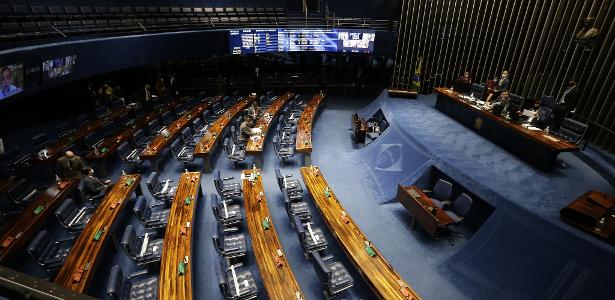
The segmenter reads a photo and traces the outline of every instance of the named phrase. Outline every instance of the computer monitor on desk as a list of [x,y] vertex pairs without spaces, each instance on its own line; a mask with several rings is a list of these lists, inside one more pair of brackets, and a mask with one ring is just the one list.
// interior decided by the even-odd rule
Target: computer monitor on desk
[[469,94],[471,90],[471,84],[463,81],[461,80],[455,80],[454,84],[453,85],[453,90],[459,93],[464,94]]

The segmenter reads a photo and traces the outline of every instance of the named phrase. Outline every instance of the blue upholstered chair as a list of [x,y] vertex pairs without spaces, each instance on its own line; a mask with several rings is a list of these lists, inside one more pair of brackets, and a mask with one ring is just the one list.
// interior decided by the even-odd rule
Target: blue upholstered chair
[[158,299],[158,276],[149,274],[147,270],[143,270],[124,276],[123,271],[119,265],[114,265],[111,270],[106,291],[108,298],[112,300],[133,300],[154,299]]
[[243,233],[231,234],[225,234],[221,229],[219,223],[214,223],[214,232],[212,235],[212,241],[215,249],[220,256],[230,260],[235,259],[241,259],[246,255],[247,251],[247,243],[245,235]]
[[147,199],[142,195],[137,198],[137,200],[133,208],[133,212],[140,223],[147,229],[158,229],[165,228],[168,222],[169,212],[170,210],[164,208],[165,203],[158,203],[151,199]]
[[216,194],[212,193],[210,196],[210,199],[214,216],[225,232],[234,232],[239,229],[237,226],[242,223],[243,215],[240,206],[236,204],[231,204],[224,201],[220,201]]
[[45,268],[49,273],[57,270],[61,267],[70,251],[73,241],[73,237],[55,241],[50,235],[47,230],[42,230],[31,241],[27,248],[27,253],[39,264]]
[[138,265],[145,265],[159,262],[161,260],[163,241],[163,239],[157,237],[156,233],[147,232],[142,236],[138,235],[133,225],[127,225],[121,240],[121,245],[122,247],[133,261]]
[[216,274],[220,290],[225,300],[241,300],[256,299],[258,295],[258,288],[254,276],[251,271],[238,269],[244,264],[240,263],[231,265],[227,267],[225,262],[221,259],[220,263],[216,263],[215,266]]
[[[442,208],[446,202],[450,200],[452,192],[452,184],[444,179],[439,179],[434,186],[433,191],[431,191],[431,198],[434,203],[438,208]],[[429,192],[430,191],[424,191]]]
[[297,215],[302,223],[309,222],[312,216],[309,207],[307,203],[303,201],[292,201],[286,189],[282,189],[282,194],[283,192],[284,198],[285,206],[287,213],[292,225],[295,225],[294,221],[294,217]]
[[169,202],[174,197],[176,190],[176,186],[171,185],[172,179],[160,180],[160,174],[157,172],[151,172],[146,181],[146,185],[148,189],[153,196],[153,197],[157,199],[165,202]]
[[296,215],[294,218],[295,228],[297,231],[297,235],[300,241],[300,243],[304,251],[304,254],[307,258],[311,252],[316,251],[321,251],[327,249],[328,243],[324,236],[324,234],[320,228],[313,228],[311,222],[302,223],[300,216]]
[[230,177],[222,178],[218,169],[215,169],[213,173],[214,177],[214,181],[215,187],[217,191],[224,199],[233,198],[241,196],[242,192],[240,183],[234,180],[234,177]]
[[87,206],[78,207],[74,200],[72,198],[68,198],[56,209],[54,213],[58,221],[62,226],[70,231],[77,232],[82,231],[94,212],[94,208]]
[[354,281],[347,270],[341,262],[333,261],[333,256],[330,255],[322,257],[318,251],[311,252],[311,261],[313,266],[323,287],[323,291],[327,299],[329,299],[338,295],[344,291],[350,288],[354,285]]

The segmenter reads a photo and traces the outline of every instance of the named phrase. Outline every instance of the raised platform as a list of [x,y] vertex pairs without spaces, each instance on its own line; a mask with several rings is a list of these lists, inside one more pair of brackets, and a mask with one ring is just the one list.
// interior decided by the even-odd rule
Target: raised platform
[[[461,249],[440,264],[439,272],[447,281],[452,282],[468,297],[473,299],[516,298],[578,299],[583,298],[600,299],[607,298],[612,269],[611,261],[615,258],[615,248],[564,223],[559,217],[559,210],[588,190],[615,192],[615,187],[576,155],[564,153],[559,156],[568,163],[567,169],[557,169],[549,173],[542,172],[478,135],[434,108],[435,95],[419,96],[418,101],[390,98],[384,90],[375,101],[358,112],[367,119],[380,108],[391,125],[375,142],[349,155],[361,161],[368,174],[359,181],[373,190],[372,201],[391,205],[398,183],[409,185],[414,183],[430,168],[434,167],[494,207],[495,211],[466,244],[458,245]],[[387,219],[387,231],[398,231],[405,225]],[[425,294],[424,288],[420,282],[414,286],[419,294]],[[314,161],[321,166],[325,165],[317,154]],[[345,174],[353,171],[344,169]]]

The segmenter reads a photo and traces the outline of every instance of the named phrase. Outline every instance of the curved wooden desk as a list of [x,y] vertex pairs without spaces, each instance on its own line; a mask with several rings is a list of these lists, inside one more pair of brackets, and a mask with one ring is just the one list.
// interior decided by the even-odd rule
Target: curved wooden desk
[[125,113],[131,112],[134,109],[127,107],[123,107],[114,111],[105,118],[100,118],[87,124],[84,126],[79,128],[75,131],[67,136],[53,143],[45,148],[47,151],[47,157],[40,157],[37,152],[32,155],[33,162],[46,163],[55,163],[58,158],[63,155],[63,150],[79,141],[80,140],[90,133],[95,131],[102,127],[106,123],[116,119]]
[[305,108],[297,124],[296,145],[296,153],[305,153],[305,165],[311,165],[312,139],[312,132],[313,122],[316,116],[319,107],[324,100],[325,96],[323,93],[315,94]]
[[141,195],[140,185],[141,175],[138,174],[122,175],[117,182],[108,192],[75,242],[62,267],[59,271],[54,283],[65,287],[77,292],[86,293],[92,278],[93,278],[107,239],[110,235],[111,227],[125,205],[130,199],[134,191]]
[[205,167],[207,169],[211,169],[210,157],[215,149],[216,144],[223,134],[224,130],[229,123],[236,118],[239,113],[240,113],[257,98],[251,95],[247,97],[244,97],[221,115],[217,120],[210,125],[207,131],[197,144],[194,151],[194,156],[203,158]]
[[246,146],[246,153],[254,155],[259,154],[263,151],[264,143],[271,124],[275,121],[275,117],[277,116],[281,109],[290,98],[294,96],[294,93],[288,92],[283,95],[278,97],[256,122],[256,127],[261,129],[261,134],[256,138],[250,138]]
[[381,299],[421,299],[418,295],[400,276],[370,241],[371,247],[375,254],[372,258],[366,251],[366,244],[369,240],[353,220],[351,216],[347,214],[317,167],[301,167],[301,172],[303,179],[325,222],[349,258],[375,293]]
[[[150,160],[154,170],[159,170],[158,159],[163,150],[173,142],[181,132],[185,128],[191,124],[193,120],[202,116],[202,112],[209,108],[213,102],[217,100],[212,100],[210,101],[205,101],[197,105],[166,127],[169,133],[170,134],[166,137],[161,134],[157,135],[148,146],[143,150],[139,156],[143,160]],[[220,96],[215,97],[219,100]]]
[[18,216],[15,217],[0,236],[0,263],[12,258],[17,251],[23,250],[23,247],[37,231],[47,218],[79,185],[79,179],[70,179],[62,181],[61,187],[55,182],[41,194]]
[[[198,197],[202,194],[200,189],[200,172],[189,172],[182,173],[178,183],[177,190],[170,212],[164,240],[160,270],[158,297],[160,299],[192,299],[192,238],[193,218]],[[183,267],[183,275],[179,272]]]
[[[299,297],[303,298],[301,289],[289,265],[280,241],[279,240],[270,216],[261,178],[260,176],[253,180],[249,180],[252,170],[244,170],[242,174],[246,178],[243,179],[244,205],[245,212],[252,243],[252,247],[254,252],[261,276],[268,293],[269,299],[292,300]],[[269,228],[265,230],[264,225],[266,217],[268,220]],[[256,173],[261,173],[258,169]]]

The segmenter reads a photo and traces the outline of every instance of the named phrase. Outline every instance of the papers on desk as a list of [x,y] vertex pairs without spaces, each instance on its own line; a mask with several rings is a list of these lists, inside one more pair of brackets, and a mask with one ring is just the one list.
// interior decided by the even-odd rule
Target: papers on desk
[[535,131],[539,131],[542,129],[532,126],[528,126],[527,129]]
[[559,142],[560,140],[556,138],[546,134],[543,134],[544,137],[550,140],[555,142]]
[[528,117],[533,118],[535,114],[535,112],[530,110],[524,109],[522,113],[523,116],[527,116]]
[[253,134],[261,134],[262,132],[263,131],[259,128],[252,128],[251,131]]
[[257,141],[261,139],[261,136],[259,135],[253,135],[255,136],[251,136],[250,139],[254,141]]

